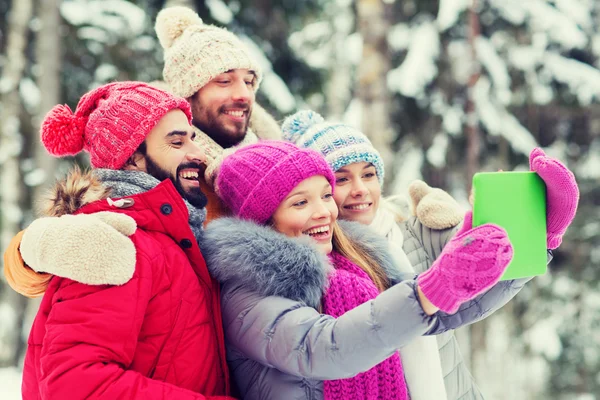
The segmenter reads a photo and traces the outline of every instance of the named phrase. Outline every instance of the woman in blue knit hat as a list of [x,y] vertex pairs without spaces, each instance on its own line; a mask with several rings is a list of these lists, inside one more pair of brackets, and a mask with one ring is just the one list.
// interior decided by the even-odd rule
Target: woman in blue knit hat
[[[336,180],[334,198],[339,210],[339,218],[359,222],[370,227],[387,239],[396,262],[403,272],[418,274],[428,270],[450,239],[454,236],[463,217],[460,207],[452,197],[440,189],[433,189],[421,181],[414,182],[409,188],[413,216],[406,218],[398,212],[398,207],[382,197],[382,187],[384,179],[384,166],[381,156],[365,135],[354,127],[340,123],[327,122],[318,114],[312,111],[301,111],[285,119],[282,127],[284,139],[293,142],[299,146],[314,149],[321,153],[335,172]],[[422,337],[414,340],[400,350],[405,376],[412,400],[442,399],[455,400],[470,400],[483,398],[464,362],[452,330],[436,337]],[[564,182],[576,187],[572,173],[557,160],[547,157],[539,148],[532,152],[531,168],[540,174],[550,192],[561,193]],[[483,318],[500,308],[519,292],[531,277],[499,282],[477,299]],[[560,174],[565,179],[559,182],[540,169],[540,164],[554,171],[568,171]],[[562,223],[560,230],[561,236],[574,217],[574,213]],[[471,211],[464,216],[463,226],[471,225]],[[548,232],[552,223],[552,216],[548,214]]]

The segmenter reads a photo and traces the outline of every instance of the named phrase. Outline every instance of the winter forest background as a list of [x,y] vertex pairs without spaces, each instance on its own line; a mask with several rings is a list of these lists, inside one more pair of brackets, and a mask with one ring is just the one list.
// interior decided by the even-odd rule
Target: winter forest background
[[[162,50],[152,29],[157,12],[167,5],[184,4],[196,9],[205,22],[224,26],[242,36],[267,72],[257,98],[279,120],[298,109],[313,108],[331,119],[341,119],[362,128],[386,158],[386,192],[402,194],[411,180],[420,178],[447,190],[466,206],[469,183],[474,171],[527,169],[527,155],[534,146],[543,146],[546,152],[565,161],[577,176],[582,196],[577,217],[545,276],[534,279],[512,302],[487,320],[460,331],[461,346],[487,399],[563,399],[600,400],[600,4],[594,0],[213,0],[199,1],[117,0],[0,0],[0,248],[3,252],[11,237],[35,217],[34,200],[55,177],[62,176],[73,160],[60,161],[50,158],[39,144],[38,129],[41,118],[57,102],[75,106],[80,96],[93,87],[112,80],[153,80],[161,78]],[[26,340],[38,303],[15,294],[2,279],[0,283],[0,391],[2,399],[20,398],[20,369]]]

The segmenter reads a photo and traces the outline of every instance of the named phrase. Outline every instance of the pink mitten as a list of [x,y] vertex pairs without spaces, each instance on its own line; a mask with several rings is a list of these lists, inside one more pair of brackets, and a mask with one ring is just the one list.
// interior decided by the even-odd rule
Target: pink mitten
[[420,289],[430,302],[445,313],[455,313],[461,304],[476,297],[497,283],[513,257],[513,249],[505,230],[495,224],[485,224],[472,229],[472,211],[466,213],[462,228],[446,246],[431,268],[419,275],[418,282]]
[[547,247],[550,249],[555,249],[562,243],[562,237],[574,218],[576,212],[579,199],[579,190],[574,175],[566,166],[556,159],[546,156],[543,150],[539,148],[535,148],[530,154],[530,170],[538,173],[546,185],[547,201]]

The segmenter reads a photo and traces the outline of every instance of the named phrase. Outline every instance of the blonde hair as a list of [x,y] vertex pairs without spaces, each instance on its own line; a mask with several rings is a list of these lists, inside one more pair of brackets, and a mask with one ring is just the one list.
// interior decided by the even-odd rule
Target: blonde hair
[[13,290],[27,297],[32,298],[38,297],[43,295],[47,288],[53,275],[44,273],[37,273],[25,264],[20,254],[19,247],[24,231],[21,231],[12,239],[4,254],[4,274],[8,283]]
[[390,287],[390,281],[381,265],[377,263],[374,259],[361,245],[350,238],[342,231],[337,222],[334,221],[332,233],[333,234],[332,243],[333,249],[361,268],[368,275],[380,292],[385,290]]

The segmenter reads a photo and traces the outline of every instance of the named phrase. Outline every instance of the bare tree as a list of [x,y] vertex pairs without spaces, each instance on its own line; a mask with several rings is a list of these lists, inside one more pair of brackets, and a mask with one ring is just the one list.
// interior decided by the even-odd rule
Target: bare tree
[[[1,248],[5,249],[13,236],[20,230],[23,219],[24,200],[23,181],[20,168],[23,145],[23,138],[20,125],[21,101],[19,93],[19,87],[27,62],[25,52],[27,45],[28,28],[33,9],[32,0],[13,0],[8,24],[6,52],[6,59],[11,61],[5,64],[1,79],[0,102],[2,106],[0,113],[0,136],[2,147],[0,154],[0,207],[2,214],[2,221],[0,237]],[[8,289],[3,297],[4,307],[8,306],[14,313],[11,321],[2,321],[9,325],[9,329],[0,330],[1,335],[0,340],[1,348],[5,350],[0,355],[0,365],[16,365],[19,361],[22,342],[20,333],[17,320],[18,316],[23,314],[26,303],[25,298]]]
[[[387,87],[386,77],[391,68],[387,39],[387,33],[390,25],[386,15],[386,6],[382,0],[359,0],[356,2],[358,29],[363,38],[363,54],[358,70],[358,84],[357,97],[361,102],[363,118],[362,125],[363,132],[370,138],[374,145],[380,152],[388,171],[393,171],[393,156],[391,145],[395,136],[391,126],[390,115],[391,96]],[[393,174],[386,174],[389,182]]]
[[[37,36],[36,56],[39,69],[37,80],[38,86],[41,93],[41,99],[34,138],[30,141],[34,147],[33,154],[37,168],[46,172],[45,181],[52,178],[52,173],[56,170],[58,163],[56,157],[49,157],[38,139],[37,132],[37,126],[48,111],[55,105],[60,102],[61,80],[60,70],[61,66],[61,20],[59,10],[61,0],[44,0],[39,2],[38,18],[42,24]],[[34,201],[39,200],[43,187],[42,182],[35,182]]]

